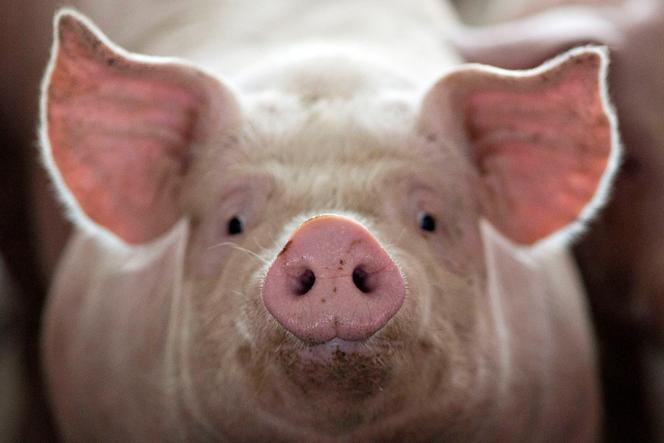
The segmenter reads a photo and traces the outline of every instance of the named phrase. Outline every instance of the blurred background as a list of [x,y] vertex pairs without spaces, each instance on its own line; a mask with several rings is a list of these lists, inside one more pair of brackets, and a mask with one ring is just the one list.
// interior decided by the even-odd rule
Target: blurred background
[[[0,327],[0,441],[53,441],[51,424],[46,408],[39,371],[38,356],[38,341],[40,314],[50,273],[45,267],[46,260],[40,260],[37,226],[38,206],[47,201],[34,202],[33,195],[46,195],[44,178],[37,167],[36,124],[39,79],[44,68],[50,43],[52,14],[57,5],[54,0],[1,0],[2,12],[0,20],[0,166],[0,254],[4,260],[0,264]],[[66,225],[60,219],[52,220],[52,229],[61,229]],[[52,251],[58,251],[62,245],[54,245]]]
[[[533,67],[564,49],[588,42],[608,44],[615,55],[611,73],[612,93],[620,116],[627,151],[613,201],[602,218],[590,225],[590,233],[578,244],[575,251],[588,292],[598,339],[604,396],[606,441],[664,441],[664,413],[660,399],[664,397],[664,358],[661,350],[664,327],[664,264],[664,232],[664,179],[664,99],[658,91],[664,89],[664,12],[656,7],[644,17],[631,10],[633,4],[652,3],[647,0],[451,0],[467,27],[456,30],[453,39],[467,59],[512,68]],[[0,441],[56,441],[39,372],[39,325],[46,292],[56,263],[66,241],[68,229],[41,168],[36,147],[39,82],[47,61],[51,41],[53,12],[60,6],[73,5],[90,15],[110,37],[121,44],[127,33],[151,18],[131,15],[131,1],[113,2],[106,0],[0,0],[0,137]],[[530,16],[559,10],[557,17],[568,17],[574,29],[563,27],[547,29],[548,20],[528,22]],[[123,16],[123,26],[110,26]]]

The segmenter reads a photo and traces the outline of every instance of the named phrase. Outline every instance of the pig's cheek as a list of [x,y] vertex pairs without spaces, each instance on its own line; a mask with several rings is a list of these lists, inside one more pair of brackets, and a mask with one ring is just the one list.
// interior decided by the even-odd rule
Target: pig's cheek
[[383,334],[388,340],[409,341],[419,339],[427,326],[428,317],[427,313],[431,305],[432,288],[425,271],[418,263],[417,259],[406,253],[392,253],[393,257],[399,268],[406,286],[406,294],[404,302],[400,310],[384,329]]
[[251,341],[258,353],[262,353],[266,350],[268,354],[263,357],[270,359],[274,357],[271,351],[286,342],[289,334],[274,318],[266,309],[261,295],[262,287],[262,279],[265,273],[264,269],[259,269],[250,275],[248,283],[245,287],[244,294],[244,298],[242,302],[242,315],[238,325],[242,330],[243,335]]
[[479,230],[479,219],[475,217],[466,217],[459,219],[454,218],[447,221],[447,233],[432,237],[429,242],[436,254],[436,258],[445,270],[461,277],[466,276],[483,267],[482,250],[483,252],[481,237]]
[[191,294],[193,312],[206,326],[208,330],[200,331],[214,339],[238,337],[234,342],[243,341],[253,341],[252,321],[247,313],[257,310],[253,305],[260,300],[259,281],[257,277],[263,264],[259,258],[230,247],[209,248],[209,240],[193,235],[188,252],[185,277],[194,288]]
[[196,230],[191,234],[188,247],[187,256],[186,268],[192,278],[206,279],[214,279],[219,277],[233,252],[233,246],[222,237],[209,235],[210,227],[204,226]]
[[[408,283],[408,299],[406,305],[411,311],[410,315],[417,326],[417,335],[420,339],[444,348],[456,341],[455,336],[468,334],[473,323],[472,315],[483,298],[482,293],[484,285],[481,270],[471,266],[464,267],[464,273],[458,273],[451,269],[435,254],[428,253],[418,257],[419,261],[415,266],[404,266]],[[445,336],[444,340],[440,340],[441,334]]]
[[191,271],[193,275],[199,278],[213,278],[221,275],[229,263],[232,255],[231,246],[203,247],[192,263]]
[[[471,389],[476,380],[477,374],[474,368],[481,364],[482,357],[477,350],[478,330],[482,328],[477,323],[483,320],[475,315],[482,298],[479,278],[468,276],[461,278],[444,269],[433,255],[422,254],[420,250],[416,257],[406,253],[399,255],[402,269],[407,278],[408,292],[401,310],[385,331],[386,338],[404,345],[401,353],[394,356],[405,365],[398,373],[411,377],[415,372],[423,388],[422,396],[440,392],[462,392],[466,389]],[[412,367],[411,362],[418,362]]]
[[239,275],[242,271],[241,266],[236,266],[219,275],[216,280],[188,280],[190,290],[187,294],[187,321],[181,333],[182,370],[188,385],[184,388],[189,390],[186,394],[191,401],[200,406],[213,421],[220,415],[230,414],[228,399],[232,398],[233,409],[241,404],[240,400],[249,398],[250,391],[262,377],[260,361],[255,349],[256,338],[245,314],[249,297],[241,283],[242,277],[229,282],[228,275]]
[[440,262],[433,254],[421,250],[408,253],[395,254],[395,258],[403,274],[407,289],[405,301],[400,311],[384,330],[384,337],[389,340],[393,340],[398,343],[407,344],[406,348],[419,350],[417,355],[418,359],[425,358],[431,358],[435,359],[448,354],[448,346],[455,341],[450,338],[455,334],[450,328],[453,322],[450,317],[454,315],[454,299],[458,297],[458,291],[454,287],[453,281],[460,280],[452,274],[445,271]]

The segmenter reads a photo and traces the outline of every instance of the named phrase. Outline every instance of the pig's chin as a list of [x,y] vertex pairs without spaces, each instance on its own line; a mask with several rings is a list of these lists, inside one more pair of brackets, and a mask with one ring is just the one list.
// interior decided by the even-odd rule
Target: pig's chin
[[[282,331],[278,340],[271,343],[272,353],[265,353],[261,359],[265,363],[260,381],[261,394],[257,397],[259,409],[274,423],[297,432],[310,432],[319,436],[308,439],[320,441],[352,435],[372,435],[385,427],[397,428],[411,421],[421,406],[423,391],[420,387],[427,385],[424,389],[439,389],[440,386],[428,385],[432,374],[418,372],[416,367],[429,361],[431,348],[421,340],[407,340],[397,334],[402,329],[389,325],[366,341],[349,341],[338,338],[320,344],[308,344]],[[415,376],[420,377],[422,382],[411,389],[405,389]],[[438,374],[437,380],[441,380],[442,375]]]
[[[293,337],[284,337],[272,356],[267,376],[270,380],[267,396],[263,398],[265,411],[293,425],[333,434],[348,432],[374,421],[367,414],[372,411],[382,410],[388,415],[389,404],[393,403],[386,392],[392,384],[394,373],[394,343],[385,339],[373,338],[367,341],[348,341],[336,338],[321,344],[307,344]],[[276,412],[274,405],[277,399],[285,406]]]

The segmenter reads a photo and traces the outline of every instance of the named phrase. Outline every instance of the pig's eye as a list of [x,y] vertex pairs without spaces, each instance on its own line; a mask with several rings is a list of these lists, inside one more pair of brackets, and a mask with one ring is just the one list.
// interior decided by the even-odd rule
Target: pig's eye
[[434,232],[436,229],[436,221],[435,217],[428,213],[421,213],[418,217],[419,226],[422,230],[430,232]]
[[242,220],[237,216],[233,216],[228,222],[227,227],[227,231],[229,235],[235,235],[239,234],[243,232],[244,226]]

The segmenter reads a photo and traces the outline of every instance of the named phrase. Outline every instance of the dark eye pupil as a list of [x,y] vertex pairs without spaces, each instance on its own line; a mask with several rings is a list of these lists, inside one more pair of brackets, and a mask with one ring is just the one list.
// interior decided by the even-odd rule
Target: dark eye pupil
[[425,213],[420,215],[419,219],[419,223],[420,227],[422,230],[431,232],[435,231],[436,227],[436,219],[431,215],[427,213]]
[[239,234],[243,232],[243,224],[239,217],[235,216],[228,221],[227,230],[227,231],[229,235],[235,235]]

